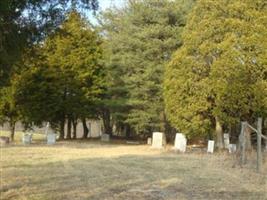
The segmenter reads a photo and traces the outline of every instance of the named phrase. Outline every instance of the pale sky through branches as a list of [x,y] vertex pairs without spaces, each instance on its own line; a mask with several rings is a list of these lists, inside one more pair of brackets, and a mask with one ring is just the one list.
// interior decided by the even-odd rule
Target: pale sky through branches
[[[114,6],[115,7],[119,7],[123,6],[126,2],[126,0],[98,0],[99,2],[99,8],[98,12]],[[96,24],[97,22],[95,16],[93,15],[91,11],[90,10],[87,16],[91,23]]]

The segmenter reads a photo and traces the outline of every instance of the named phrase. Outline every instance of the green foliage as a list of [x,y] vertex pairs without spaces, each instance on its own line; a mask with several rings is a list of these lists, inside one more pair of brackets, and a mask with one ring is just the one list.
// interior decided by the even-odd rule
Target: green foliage
[[126,123],[129,123],[134,128],[137,133],[150,133],[154,130],[163,130],[166,123],[164,111],[164,107],[162,91],[162,83],[164,66],[173,53],[181,44],[181,32],[185,24],[186,15],[189,11],[194,1],[169,1],[149,0],[147,1],[129,1],[125,8],[108,10],[102,14],[102,25],[107,41],[106,49],[108,52],[108,58],[106,62],[108,66],[109,81],[112,82],[109,89],[112,88],[111,96],[120,103],[126,112],[116,112],[123,115]]
[[6,87],[0,91],[0,97],[1,95],[0,102],[0,124],[7,122],[12,124],[17,121],[19,120],[20,116],[17,110],[17,106],[15,101],[14,100],[14,89],[11,87]]
[[24,66],[27,70],[29,66],[25,66],[23,63],[23,55],[26,53],[37,43],[41,41],[43,42],[43,38],[56,29],[61,24],[64,19],[65,14],[69,9],[78,8],[83,8],[95,10],[98,8],[98,4],[97,0],[39,0],[5,0],[0,2],[0,86],[1,100],[0,117],[2,120],[11,122],[13,127],[19,115],[17,108],[15,96],[20,90],[15,89],[17,74],[20,74]]
[[72,117],[76,119],[80,117],[86,117],[93,113],[91,108],[97,100],[102,92],[103,78],[103,68],[100,62],[102,56],[101,41],[97,34],[83,18],[77,12],[73,11],[68,16],[66,20],[55,33],[49,37],[39,49],[37,49],[39,55],[35,55],[33,60],[29,60],[32,65],[20,75],[16,79],[15,87],[17,92],[16,99],[19,105],[20,111],[25,118],[26,123],[32,122],[39,124],[44,121],[48,121],[56,123],[65,118],[65,116]]
[[0,88],[8,84],[11,76],[18,71],[16,63],[20,60],[21,56],[24,52],[24,50],[28,48],[38,41],[42,41],[45,36],[52,32],[61,24],[64,19],[66,12],[74,7],[79,8],[85,8],[95,10],[98,8],[98,1],[96,0],[56,0],[4,0],[0,2]]
[[267,49],[266,36],[267,32],[266,25],[267,19],[266,4],[262,1],[247,0],[243,1],[221,1],[209,0],[211,1],[199,0],[190,16],[183,35],[184,43],[181,49],[177,51],[168,66],[165,74],[164,89],[167,117],[176,128],[190,135],[201,134],[207,134],[210,130],[214,128],[214,122],[216,117],[223,121],[226,125],[241,120],[251,120],[253,117],[266,115],[266,99],[267,95],[266,90],[266,47]]

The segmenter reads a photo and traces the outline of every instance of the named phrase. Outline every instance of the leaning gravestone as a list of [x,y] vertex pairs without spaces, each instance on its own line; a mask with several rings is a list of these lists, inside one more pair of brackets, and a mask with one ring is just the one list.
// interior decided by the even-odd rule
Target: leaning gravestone
[[207,152],[209,153],[213,153],[214,151],[214,141],[213,140],[209,140],[208,143],[208,147]]
[[150,145],[152,144],[152,138],[150,137],[148,138],[147,139],[147,144]]
[[101,137],[101,141],[105,142],[109,142],[110,140],[110,135],[108,134],[102,134]]
[[50,126],[50,124],[48,121],[46,128],[47,139],[47,143],[48,145],[52,145],[56,143],[56,135],[53,131]]
[[224,136],[224,145],[227,150],[229,147],[230,142],[229,135],[230,134],[225,133]]
[[32,140],[32,134],[30,133],[24,133],[22,137],[22,140],[23,144],[31,144]]
[[166,144],[166,138],[164,133],[158,132],[153,132],[152,144],[152,148],[163,148]]
[[187,140],[185,136],[186,135],[184,135],[181,133],[176,133],[174,148],[174,150],[177,150],[184,153],[186,150]]

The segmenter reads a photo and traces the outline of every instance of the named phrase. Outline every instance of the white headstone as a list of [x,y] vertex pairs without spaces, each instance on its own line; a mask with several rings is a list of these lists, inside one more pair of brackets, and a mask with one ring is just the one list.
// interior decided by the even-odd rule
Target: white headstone
[[150,145],[152,144],[152,138],[150,137],[148,138],[147,139],[147,144]]
[[109,142],[110,140],[110,135],[108,134],[102,134],[101,137],[101,141],[105,142]]
[[181,133],[176,133],[174,148],[174,149],[179,151],[181,152],[185,152],[186,150],[187,140],[185,136],[186,135],[184,135]]
[[237,148],[236,144],[229,144],[229,149],[228,147],[229,153],[235,153],[237,149]]
[[47,136],[47,144],[52,145],[56,143],[56,135],[53,131],[50,126],[50,124],[48,121],[45,132]]
[[47,134],[47,144],[52,145],[56,143],[56,134],[52,133],[48,133],[50,134]]
[[28,133],[24,133],[22,137],[22,140],[23,144],[31,144],[32,140],[32,134]]
[[227,150],[229,147],[230,142],[229,135],[230,134],[225,133],[224,136],[224,145]]
[[208,143],[208,147],[207,152],[209,153],[213,153],[214,151],[214,141],[213,140],[209,140]]
[[164,133],[160,132],[153,132],[152,144],[152,148],[163,148],[166,144],[166,138]]

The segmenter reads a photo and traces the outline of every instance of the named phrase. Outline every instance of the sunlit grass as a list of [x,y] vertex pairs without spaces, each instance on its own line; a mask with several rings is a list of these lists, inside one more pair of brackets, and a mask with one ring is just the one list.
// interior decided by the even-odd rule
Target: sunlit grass
[[98,142],[86,142],[60,142],[53,146],[49,146],[45,144],[21,145],[14,145],[2,147],[1,152],[1,199],[53,200],[98,199],[116,200],[141,199],[165,199],[169,200],[198,199],[256,199],[254,200],[266,199],[266,174],[257,174],[254,170],[245,168],[242,169],[238,166],[234,165],[234,157],[222,155],[192,154],[177,154],[166,151],[154,150],[147,146],[141,145],[109,144]]

